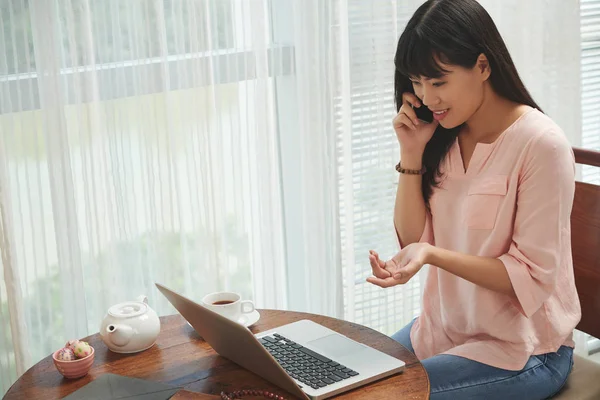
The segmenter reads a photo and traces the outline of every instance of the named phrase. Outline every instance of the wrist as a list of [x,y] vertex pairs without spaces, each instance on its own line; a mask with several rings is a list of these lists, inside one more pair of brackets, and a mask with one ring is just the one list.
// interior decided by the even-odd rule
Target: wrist
[[424,261],[423,259],[424,264],[431,264],[436,265],[440,263],[436,261],[439,257],[439,248],[436,247],[428,243],[427,242],[426,247],[424,253]]
[[412,169],[422,169],[422,154],[417,154],[417,152],[413,152],[409,153],[401,152],[400,157],[400,161],[403,168]]

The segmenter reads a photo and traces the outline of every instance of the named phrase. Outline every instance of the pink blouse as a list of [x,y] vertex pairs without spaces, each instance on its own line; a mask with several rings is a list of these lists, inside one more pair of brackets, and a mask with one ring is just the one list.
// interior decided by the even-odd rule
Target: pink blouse
[[483,288],[431,265],[427,276],[422,303],[422,313],[412,327],[411,340],[418,359],[425,359],[441,353],[460,356],[503,369],[521,370],[531,356],[555,351],[562,345],[573,347],[572,333],[581,316],[580,306],[574,282],[571,248],[570,217],[574,194],[575,164],[571,147],[563,132],[552,120],[536,109],[530,109],[490,144],[478,143],[465,172],[457,140],[441,165],[445,175],[440,188],[435,188],[430,203],[431,209],[421,241],[456,252],[500,259],[504,264],[516,293],[517,301],[506,295]]

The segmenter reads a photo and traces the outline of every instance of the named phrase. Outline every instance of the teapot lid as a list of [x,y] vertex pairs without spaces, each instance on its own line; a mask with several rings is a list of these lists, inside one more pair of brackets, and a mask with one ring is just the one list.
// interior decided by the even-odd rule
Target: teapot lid
[[108,310],[108,314],[114,317],[119,318],[129,318],[134,317],[145,314],[147,311],[148,307],[145,303],[141,302],[129,301],[130,302],[125,302],[114,305]]

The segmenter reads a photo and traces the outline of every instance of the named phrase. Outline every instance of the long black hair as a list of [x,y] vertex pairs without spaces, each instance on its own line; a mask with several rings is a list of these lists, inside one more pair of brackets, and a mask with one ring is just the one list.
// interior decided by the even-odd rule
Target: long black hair
[[[445,72],[440,63],[468,68],[473,68],[481,54],[485,54],[489,62],[491,73],[489,80],[492,87],[499,95],[511,101],[541,110],[535,102],[521,80],[503,40],[490,16],[477,0],[429,0],[420,6],[409,21],[399,40],[395,57],[395,101],[398,112],[402,104],[402,95],[406,92],[414,92],[410,77],[440,78]],[[454,142],[462,126],[446,129],[439,125],[425,148],[422,161],[427,170],[422,177],[422,194],[427,206],[434,187],[438,185],[443,173],[439,166]]]

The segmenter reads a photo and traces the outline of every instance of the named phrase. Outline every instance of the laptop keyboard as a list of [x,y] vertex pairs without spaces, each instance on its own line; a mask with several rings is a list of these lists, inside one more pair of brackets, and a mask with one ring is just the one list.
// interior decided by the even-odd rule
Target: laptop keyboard
[[315,389],[319,389],[360,374],[334,361],[296,343],[278,334],[274,334],[260,338],[259,341],[270,353],[290,376],[299,381]]

